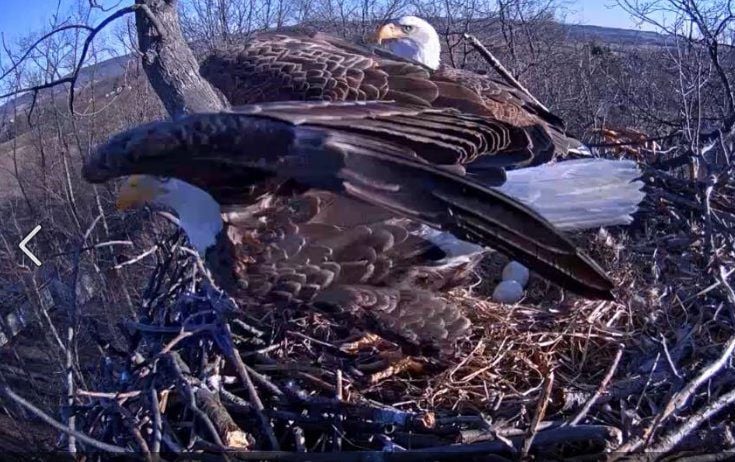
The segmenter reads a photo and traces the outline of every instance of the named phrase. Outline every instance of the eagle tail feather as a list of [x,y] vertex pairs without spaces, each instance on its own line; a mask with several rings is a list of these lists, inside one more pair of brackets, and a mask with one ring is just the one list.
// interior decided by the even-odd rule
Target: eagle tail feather
[[630,224],[639,204],[644,199],[643,182],[638,180],[642,174],[636,163],[629,160],[613,160],[593,158],[573,160],[509,171],[506,183],[496,189],[531,207],[558,228],[567,231],[581,230],[600,227]]

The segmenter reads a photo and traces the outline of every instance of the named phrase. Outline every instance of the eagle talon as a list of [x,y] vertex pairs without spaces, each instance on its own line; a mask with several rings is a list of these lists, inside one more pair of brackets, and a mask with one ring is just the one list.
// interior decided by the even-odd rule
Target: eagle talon
[[347,353],[354,354],[365,353],[369,349],[378,350],[368,354],[363,363],[355,365],[358,371],[365,374],[364,381],[371,385],[376,384],[391,377],[405,373],[422,374],[425,370],[426,362],[415,357],[405,355],[399,346],[373,333],[367,333],[355,340],[340,344],[340,350]]

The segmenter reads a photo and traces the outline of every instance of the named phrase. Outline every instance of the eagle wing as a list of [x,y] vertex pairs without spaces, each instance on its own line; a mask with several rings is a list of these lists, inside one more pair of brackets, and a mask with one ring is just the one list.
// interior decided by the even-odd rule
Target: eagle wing
[[[116,136],[98,150],[85,165],[83,173],[87,181],[100,182],[123,175],[146,174],[177,177],[207,191],[221,204],[243,203],[242,193],[272,181],[277,185],[293,183],[303,188],[330,191],[357,199],[407,218],[447,231],[462,239],[498,249],[557,284],[591,298],[610,298],[613,285],[600,267],[537,213],[502,193],[428,162],[414,150],[417,145],[436,156],[472,158],[505,137],[497,122],[447,109],[409,108],[383,103],[333,104],[321,103],[281,103],[251,106],[238,113],[196,114],[174,121],[158,122],[133,129]],[[434,117],[435,130],[417,136],[414,128],[426,117]]]
[[[292,30],[257,34],[245,43],[214,51],[203,60],[200,71],[234,105],[293,100],[352,101],[388,100],[406,104],[455,108],[467,113],[493,118],[523,129],[531,141],[530,150],[516,156],[507,166],[535,165],[550,160],[556,151],[563,152],[574,142],[563,134],[563,124],[560,119],[532,102],[526,96],[502,83],[481,75],[444,66],[435,71],[378,48],[359,45],[337,37],[308,29],[298,28]],[[475,167],[479,170],[484,168],[479,162]],[[460,161],[472,162],[474,158]]]

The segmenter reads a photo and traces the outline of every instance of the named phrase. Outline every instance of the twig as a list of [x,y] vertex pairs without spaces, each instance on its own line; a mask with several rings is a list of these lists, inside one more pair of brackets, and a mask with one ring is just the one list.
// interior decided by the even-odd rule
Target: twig
[[321,346],[326,348],[337,353],[345,353],[340,348],[332,344],[317,339],[304,334],[300,332],[294,331],[288,330],[290,331],[286,331],[286,335],[290,336],[294,336]]
[[[498,461],[507,459],[493,456],[497,454],[510,454],[507,445],[499,440],[474,444],[465,444],[449,445],[397,452],[371,451],[362,451],[331,453],[307,453],[276,451],[257,451],[241,452],[232,455],[238,460],[286,461],[295,462],[359,462],[364,461],[387,462],[414,462],[430,460],[435,461],[441,460],[454,461],[458,460],[458,456],[482,455],[484,460]],[[608,442],[612,439],[619,440],[621,436],[617,428],[605,426],[581,425],[572,427],[559,427],[538,433],[534,447],[548,447],[565,443],[586,442],[590,441],[599,442]],[[515,443],[521,444],[522,440],[515,439]],[[213,457],[207,460],[217,460]]]
[[[497,441],[475,444],[461,444],[395,452],[375,451],[362,451],[331,453],[308,453],[277,451],[259,451],[239,452],[232,456],[238,460],[248,461],[253,460],[291,462],[360,462],[364,461],[387,462],[416,462],[429,460],[436,461],[457,461],[459,456],[481,456],[482,460],[493,461],[508,461],[500,455],[509,455],[508,447],[504,443]],[[550,446],[565,443],[592,441],[607,441],[611,438],[620,439],[620,431],[612,427],[598,426],[577,426],[575,427],[562,427],[539,433],[541,444],[538,446]],[[218,460],[217,456],[201,454],[202,460]]]
[[569,425],[578,425],[583,420],[597,400],[602,396],[616,371],[623,354],[625,346],[622,343],[619,347],[611,365],[608,371],[593,396],[589,399],[578,413],[569,423]]
[[647,452],[664,454],[674,449],[683,439],[707,420],[730,405],[735,402],[735,389],[734,389],[720,396],[714,401],[687,418],[682,424],[667,434],[661,437],[659,443],[647,449]]
[[647,428],[642,437],[630,441],[616,450],[616,452],[625,453],[634,451],[644,445],[651,437],[661,424],[677,411],[683,408],[689,399],[699,388],[704,383],[710,379],[728,363],[735,349],[735,336],[732,336],[725,345],[723,353],[713,362],[705,368],[681,390],[672,396],[662,412],[658,414],[651,425]]
[[116,400],[121,399],[126,399],[135,397],[140,396],[141,392],[140,390],[136,390],[132,391],[114,393],[116,392],[104,392],[92,391],[77,389],[76,394],[77,396],[81,396],[93,398],[114,399]]
[[729,301],[731,305],[735,306],[735,291],[729,283],[728,281],[728,277],[731,272],[729,272],[721,265],[719,265],[717,275],[720,283],[724,286],[725,292]]
[[90,235],[96,226],[100,221],[103,217],[103,213],[101,213],[97,215],[97,216],[89,226],[83,235],[83,243],[86,243]]
[[129,265],[131,265],[137,262],[154,253],[158,249],[158,245],[156,244],[139,255],[131,259],[125,261],[114,266],[113,269],[117,270]]
[[220,397],[227,408],[228,407],[233,408],[237,410],[237,412],[247,414],[251,413],[253,409],[252,405],[248,402],[236,395],[221,387],[219,390]]
[[271,446],[274,450],[279,450],[279,445],[270,422],[264,412],[264,406],[253,383],[247,368],[242,360],[238,351],[233,344],[229,325],[225,323],[220,330],[220,335],[215,335],[215,338],[225,354],[233,364],[241,381],[248,391],[250,401],[257,414],[263,430],[268,439]]
[[470,42],[470,43],[483,57],[509,84],[525,94],[531,99],[533,103],[537,105],[544,111],[549,112],[548,108],[532,95],[530,91],[523,86],[500,62],[476,37],[470,34],[464,34],[464,39]]
[[[68,106],[71,113],[74,114],[74,89],[80,72],[86,59],[89,48],[97,34],[103,30],[109,23],[127,14],[134,13],[141,5],[132,5],[121,9],[108,16],[93,28],[90,28],[89,34],[85,40],[82,49],[79,60],[75,66],[74,71],[70,77],[66,77],[39,85],[15,90],[0,96],[1,99],[27,92],[32,92],[36,93],[41,90],[64,84],[70,84]],[[52,34],[56,32],[52,31]]]
[[176,353],[168,352],[165,356],[181,385],[178,390],[185,402],[187,406],[204,424],[214,441],[219,447],[224,449],[225,446],[219,434],[209,416],[205,413],[197,406],[195,393],[186,377],[185,377]]
[[522,454],[526,455],[530,452],[534,439],[538,432],[539,425],[543,421],[550,398],[554,382],[555,375],[553,370],[550,370],[545,380],[543,392],[539,400],[536,411],[531,422],[528,433],[523,444]]
[[292,430],[296,451],[300,453],[305,453],[306,451],[304,432],[302,428],[298,427],[294,427]]
[[269,391],[276,396],[283,396],[284,392],[264,375],[255,370],[242,362],[244,366],[248,372],[258,383]]
[[[66,353],[66,372],[67,401],[69,416],[67,422],[70,429],[74,430],[76,423],[75,415],[73,411],[75,402],[74,363],[74,355],[76,339],[75,338],[77,322],[77,288],[79,276],[80,253],[76,252],[74,256],[74,264],[72,273],[71,294],[71,302],[67,308],[68,313],[68,317]],[[72,454],[77,453],[76,442],[74,436],[69,434],[68,441],[68,451]]]
[[214,329],[213,325],[206,324],[208,325],[203,325],[193,330],[189,331],[182,329],[179,334],[165,345],[157,355],[157,356],[161,356],[166,354],[170,352],[178,343],[189,337],[200,333],[206,331],[211,331]]
[[153,438],[152,451],[155,455],[160,453],[162,437],[162,421],[158,396],[158,392],[152,385],[149,390],[150,405],[153,418]]
[[225,444],[229,447],[242,449],[244,450],[249,448],[251,444],[247,435],[233,419],[225,407],[220,401],[215,398],[214,394],[204,387],[199,387],[196,392],[196,398],[200,403],[200,407],[205,414],[210,418]]
[[35,48],[48,38],[58,33],[71,29],[84,29],[91,32],[93,27],[81,24],[73,24],[58,27],[44,35],[35,41],[18,60],[0,76],[0,81],[2,80],[15,70],[19,65],[25,61],[25,60]]
[[135,422],[135,417],[126,409],[116,402],[115,403],[115,408],[122,418],[124,424],[132,435],[139,447],[145,458],[146,462],[153,462],[153,457],[149,447],[142,435],[139,428],[136,427]]
[[262,331],[246,323],[242,319],[234,318],[231,322],[235,324],[244,331],[253,335],[257,337],[262,337],[266,334]]
[[682,301],[683,304],[685,304],[700,296],[705,295],[716,288],[722,285],[722,279],[726,280],[735,272],[735,268],[731,268],[723,274],[721,276],[720,280],[719,280],[707,287],[703,289],[694,295]]
[[344,400],[344,390],[343,377],[343,373],[341,369],[337,369],[336,374],[336,384],[337,382],[336,389],[337,389],[336,398],[337,399],[341,401]]
[[706,241],[707,250],[707,254],[711,254],[715,246],[713,233],[712,232],[712,214],[711,199],[717,180],[715,176],[709,176],[707,183],[704,189],[704,198],[702,206],[703,208]]
[[75,430],[57,421],[15,393],[9,387],[5,386],[0,389],[3,394],[46,423],[56,429],[76,438],[80,441],[100,450],[112,453],[134,454],[136,452],[130,449],[102,442],[92,438],[85,434]]
[[684,379],[678,371],[669,351],[667,343],[665,337],[661,334],[661,342],[665,357],[670,368],[673,374],[679,379]]

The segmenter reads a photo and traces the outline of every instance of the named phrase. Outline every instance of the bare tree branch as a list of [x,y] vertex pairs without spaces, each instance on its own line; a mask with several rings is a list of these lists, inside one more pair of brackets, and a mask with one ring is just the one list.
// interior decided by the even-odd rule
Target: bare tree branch
[[[34,104],[36,94],[41,90],[65,84],[70,84],[68,104],[69,110],[73,115],[74,110],[75,86],[80,72],[83,67],[85,61],[90,47],[95,37],[111,22],[127,14],[134,12],[140,8],[136,4],[119,10],[106,18],[95,27],[90,29],[90,33],[85,40],[79,60],[73,71],[71,76],[66,77],[39,85],[19,89],[0,95],[1,99],[29,92],[34,92]],[[50,32],[48,36],[52,35],[66,29],[64,27]],[[27,52],[24,56],[28,56]]]

